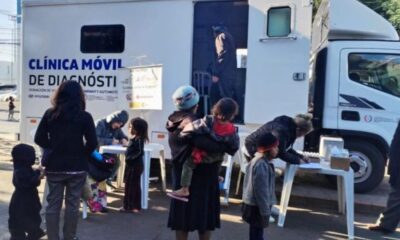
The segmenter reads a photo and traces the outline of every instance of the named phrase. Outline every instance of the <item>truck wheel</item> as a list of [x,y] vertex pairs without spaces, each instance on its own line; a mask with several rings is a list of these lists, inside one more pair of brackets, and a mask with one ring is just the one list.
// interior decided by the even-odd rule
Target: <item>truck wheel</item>
[[[368,192],[372,190],[379,185],[382,180],[384,176],[385,166],[385,162],[381,152],[373,145],[365,141],[353,140],[346,140],[345,143],[345,148],[349,150],[351,160],[350,165],[354,172],[354,189],[356,193],[363,193]],[[331,176],[327,178],[333,183],[336,183],[336,177],[331,177]]]

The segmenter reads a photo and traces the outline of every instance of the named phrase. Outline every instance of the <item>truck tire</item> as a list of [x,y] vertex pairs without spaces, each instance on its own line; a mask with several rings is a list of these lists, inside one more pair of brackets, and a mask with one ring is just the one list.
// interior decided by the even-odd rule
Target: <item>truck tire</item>
[[[351,160],[350,164],[354,172],[354,189],[356,193],[363,193],[368,192],[372,190],[378,186],[384,177],[385,165],[384,157],[379,149],[370,143],[366,141],[358,140],[353,140],[349,139],[346,141],[345,139],[345,148],[349,150]],[[330,176],[328,178],[332,183],[336,183],[336,177]]]

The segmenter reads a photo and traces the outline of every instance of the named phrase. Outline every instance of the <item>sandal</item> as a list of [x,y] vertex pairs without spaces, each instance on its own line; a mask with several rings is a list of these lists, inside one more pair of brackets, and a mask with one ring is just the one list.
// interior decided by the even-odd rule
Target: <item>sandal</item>
[[167,193],[167,196],[171,197],[171,198],[185,202],[188,202],[189,200],[188,198],[179,196],[174,194],[173,192],[169,192],[171,193]]
[[119,212],[126,213],[132,213],[132,210],[124,209],[126,208],[123,207],[119,208]]

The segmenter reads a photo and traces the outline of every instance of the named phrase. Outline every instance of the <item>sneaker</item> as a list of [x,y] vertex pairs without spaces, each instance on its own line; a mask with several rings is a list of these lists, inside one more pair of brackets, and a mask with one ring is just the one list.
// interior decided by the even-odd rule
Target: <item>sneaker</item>
[[370,225],[369,227],[368,225],[368,229],[372,231],[376,231],[384,233],[385,234],[392,233],[395,231],[387,229],[379,225]]
[[102,213],[108,213],[109,211],[107,207],[102,207],[100,211]]

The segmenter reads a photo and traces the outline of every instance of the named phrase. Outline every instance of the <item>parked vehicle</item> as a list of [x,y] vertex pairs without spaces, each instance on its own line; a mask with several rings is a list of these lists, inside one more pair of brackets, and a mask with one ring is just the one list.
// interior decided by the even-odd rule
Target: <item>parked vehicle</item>
[[[307,137],[304,145],[307,150],[317,150],[320,135],[342,136],[352,156],[352,167],[355,172],[355,189],[359,192],[369,191],[381,182],[387,157],[388,147],[400,115],[400,87],[397,81],[400,77],[400,50],[399,37],[391,24],[370,9],[355,0],[324,0],[312,26],[312,0],[298,0],[199,1],[183,0],[143,1],[131,0],[24,0],[23,5],[23,74],[21,88],[21,139],[30,142],[41,115],[49,105],[49,98],[54,90],[62,81],[73,80],[81,83],[86,92],[88,109],[96,119],[102,117],[114,110],[129,108],[131,116],[141,116],[149,122],[151,142],[158,142],[168,146],[164,123],[167,117],[174,109],[171,100],[172,93],[179,85],[192,84],[197,88],[202,96],[201,109],[203,113],[208,112],[212,67],[215,61],[214,37],[211,26],[222,23],[226,26],[235,39],[238,62],[236,86],[241,91],[235,96],[242,110],[238,119],[239,132],[242,138],[249,132],[278,115],[289,115],[309,111],[315,115],[316,130],[313,135]],[[299,149],[303,147],[303,142],[298,142]]]
[[17,86],[12,84],[8,85],[0,85],[0,101],[6,101],[10,98],[8,97],[13,97],[15,101],[16,100],[18,99]]

